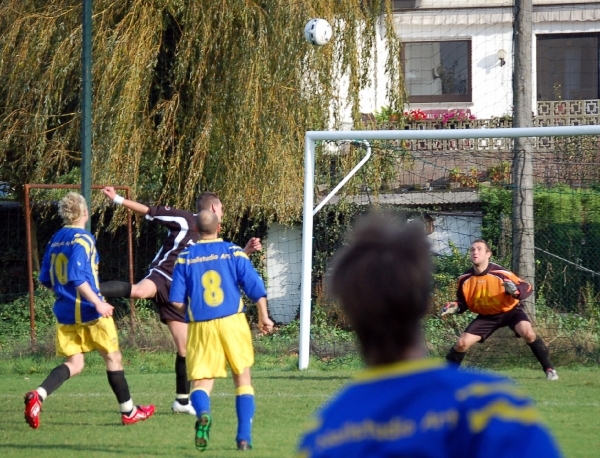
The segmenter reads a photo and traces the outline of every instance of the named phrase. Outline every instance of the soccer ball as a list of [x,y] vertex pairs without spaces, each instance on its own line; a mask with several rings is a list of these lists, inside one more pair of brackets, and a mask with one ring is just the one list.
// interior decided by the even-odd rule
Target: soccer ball
[[304,35],[306,40],[310,43],[316,46],[322,46],[328,43],[332,37],[333,32],[330,24],[324,19],[318,18],[314,18],[309,21],[306,25],[304,29]]

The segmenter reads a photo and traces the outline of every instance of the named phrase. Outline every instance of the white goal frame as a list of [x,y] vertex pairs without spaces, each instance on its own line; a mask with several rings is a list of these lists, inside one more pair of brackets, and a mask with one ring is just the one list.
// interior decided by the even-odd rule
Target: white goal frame
[[[600,125],[568,126],[478,129],[403,130],[343,131],[307,131],[305,137],[304,203],[303,209],[302,252],[299,354],[299,369],[303,370],[309,367],[310,345],[311,297],[311,282],[313,239],[313,224],[314,216],[369,159],[371,155],[369,140],[469,139],[485,138],[490,139],[505,138],[600,135]],[[363,158],[352,170],[315,208],[314,206],[315,168],[315,150],[317,141],[345,141],[358,141],[364,143],[367,148],[367,153]]]

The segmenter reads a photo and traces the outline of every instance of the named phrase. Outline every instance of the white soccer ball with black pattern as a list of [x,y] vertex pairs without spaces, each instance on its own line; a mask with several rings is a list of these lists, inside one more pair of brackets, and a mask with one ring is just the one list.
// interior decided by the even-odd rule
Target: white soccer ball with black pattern
[[304,35],[306,40],[313,45],[318,46],[322,46],[326,44],[331,40],[333,33],[331,25],[324,19],[318,18],[314,18],[309,21],[306,25],[304,29]]

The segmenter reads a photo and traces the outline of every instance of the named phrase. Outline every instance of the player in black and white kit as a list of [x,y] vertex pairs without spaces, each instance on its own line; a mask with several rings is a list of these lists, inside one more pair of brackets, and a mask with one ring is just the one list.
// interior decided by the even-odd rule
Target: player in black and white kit
[[[164,226],[168,229],[167,238],[151,264],[148,275],[134,286],[127,282],[111,281],[100,284],[100,291],[106,297],[128,297],[138,299],[151,299],[156,303],[161,321],[166,324],[173,338],[177,351],[175,366],[176,380],[176,398],[172,406],[173,413],[188,413],[195,416],[195,412],[189,400],[190,383],[187,379],[185,356],[186,358],[187,324],[182,313],[169,302],[169,296],[175,262],[179,254],[185,247],[194,243],[199,239],[195,223],[195,217],[193,213],[164,206],[147,206],[138,202],[126,199],[116,193],[113,187],[106,187],[101,190],[112,201],[144,216],[148,220]],[[215,193],[205,193],[199,197],[197,204],[213,211],[221,221],[223,213],[222,204]],[[252,238],[243,250],[248,254],[263,249],[259,238]]]

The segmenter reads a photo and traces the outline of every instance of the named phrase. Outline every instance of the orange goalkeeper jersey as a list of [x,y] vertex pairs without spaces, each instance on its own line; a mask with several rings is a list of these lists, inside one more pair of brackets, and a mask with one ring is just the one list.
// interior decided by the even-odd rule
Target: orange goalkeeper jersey
[[[488,267],[482,274],[476,274],[473,268],[469,269],[459,278],[458,283],[457,300],[461,313],[468,309],[475,313],[483,315],[492,315],[509,311],[519,304],[520,300],[525,299],[530,296],[532,292],[532,288],[530,284],[522,280],[513,273],[494,263],[489,263]],[[505,292],[503,283],[508,280],[512,281],[517,287],[520,293],[519,298],[515,298]]]

